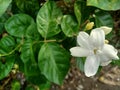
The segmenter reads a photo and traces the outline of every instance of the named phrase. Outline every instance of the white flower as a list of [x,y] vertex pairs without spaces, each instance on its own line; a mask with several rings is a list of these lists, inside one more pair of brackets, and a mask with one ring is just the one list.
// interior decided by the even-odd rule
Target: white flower
[[100,27],[105,33],[105,35],[109,34],[112,30],[112,28],[106,26],[102,26]]
[[112,60],[113,59],[119,59],[119,57],[117,55],[118,51],[111,45],[107,44],[103,41],[105,41],[105,35],[104,31],[100,28],[95,28],[97,29],[93,29],[90,34],[89,36],[87,33],[82,31],[82,33],[81,31],[77,37],[77,42],[79,45],[79,46],[71,48],[70,51],[72,56],[79,57],[87,57],[85,62],[84,69],[85,75],[88,77],[92,76],[96,74],[99,67],[99,65],[104,66],[109,64]]

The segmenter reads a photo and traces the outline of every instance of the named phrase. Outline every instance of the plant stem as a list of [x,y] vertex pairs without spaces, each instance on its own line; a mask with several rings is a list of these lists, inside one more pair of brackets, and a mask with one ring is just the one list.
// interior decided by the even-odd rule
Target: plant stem
[[17,47],[10,52],[6,54],[0,54],[0,57],[8,56],[15,52],[22,44],[19,44]]

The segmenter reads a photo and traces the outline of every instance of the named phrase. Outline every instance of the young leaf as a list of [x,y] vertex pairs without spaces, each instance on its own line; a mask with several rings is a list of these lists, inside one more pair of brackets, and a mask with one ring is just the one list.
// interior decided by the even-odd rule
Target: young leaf
[[77,19],[79,26],[81,23],[81,10],[80,12],[81,8],[80,10],[80,4],[76,2],[75,4],[74,2],[74,12]]
[[21,58],[24,64],[25,63],[26,63],[31,60],[31,62],[36,63],[33,50],[33,42],[30,40],[27,41],[26,40],[21,49]]
[[1,54],[9,53],[11,50],[12,52],[12,50],[15,45],[15,41],[13,37],[9,36],[6,36],[2,38],[0,42],[0,54]]
[[57,6],[55,2],[51,1],[47,1],[41,8],[38,13],[37,18],[37,27],[39,32],[42,36],[42,37],[46,38],[51,37],[57,34],[61,31],[59,26],[60,20],[62,16],[62,12],[61,11]]
[[120,0],[87,0],[87,5],[90,6],[94,6],[104,10],[116,10],[120,9]]
[[7,76],[11,70],[13,66],[15,58],[14,56],[7,56],[9,57],[1,58],[0,56],[0,80]]
[[113,27],[113,20],[109,13],[107,12],[101,11],[97,11],[95,14],[95,19],[96,27],[104,26]]
[[[33,17],[32,19],[29,15],[23,14],[18,14],[16,15],[15,15],[8,19],[8,20],[5,24],[6,31],[11,35],[15,36],[16,37],[22,37],[20,38],[25,37],[26,30],[31,28],[28,27],[35,23],[33,19]],[[32,32],[33,27],[31,30]]]
[[75,35],[79,32],[79,30],[78,26],[79,26],[74,17],[70,15],[64,15],[61,22],[61,26],[62,30],[66,36],[71,37]]
[[40,36],[40,34],[38,32],[36,23],[31,24],[28,28],[27,27],[26,34],[25,35],[27,39],[35,40],[39,40]]
[[69,67],[69,56],[68,52],[58,45],[59,44],[53,43],[46,43],[44,44],[43,44],[39,52],[38,61],[38,65],[40,69],[42,74],[45,75],[46,78],[52,82],[56,83],[57,84],[62,84],[66,74],[67,74]]
[[0,0],[0,16],[4,13],[11,2],[13,0]]

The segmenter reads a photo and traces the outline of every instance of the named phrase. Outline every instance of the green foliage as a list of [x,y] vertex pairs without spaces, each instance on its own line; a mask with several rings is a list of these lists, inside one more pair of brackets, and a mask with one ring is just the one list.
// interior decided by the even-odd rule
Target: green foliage
[[[48,80],[57,84],[62,84],[63,80],[64,80],[65,76],[66,75],[69,68],[69,56],[68,52],[58,45],[59,44],[53,43],[47,43],[43,44],[39,52],[38,60],[38,64],[42,74],[44,74]],[[47,54],[44,53],[48,52],[47,53]]]
[[42,6],[38,13],[37,18],[37,26],[39,33],[43,36],[41,37],[47,38],[51,37],[57,34],[61,31],[60,26],[59,26],[62,15],[62,13],[60,9],[59,9],[55,3],[56,2],[50,1],[48,2],[46,2],[43,6],[43,8]]
[[0,17],[1,17],[3,13],[4,13],[11,2],[13,0],[0,0]]
[[15,58],[12,54],[11,56],[8,56],[4,58],[5,57],[0,58],[0,80],[6,77],[6,75],[7,77],[12,68],[14,64]]
[[96,27],[105,26],[107,26],[113,28],[113,20],[111,16],[108,12],[102,11],[98,11],[100,10],[96,11],[95,15],[95,19]]
[[15,15],[9,18],[7,22],[5,23],[5,27],[8,33],[13,36],[18,37],[22,37],[20,38],[26,37],[25,34],[27,30],[31,29],[31,32],[34,27],[32,26],[35,26],[31,24],[34,24],[34,20],[28,15],[24,14],[18,14],[16,15]]
[[[15,62],[19,65],[19,71],[22,72],[25,76],[25,78],[28,83],[27,87],[24,88],[27,90],[34,90],[36,86],[38,88],[41,90],[49,90],[51,83],[56,83],[54,84],[62,85],[65,77],[70,67],[70,56],[69,49],[74,46],[76,46],[76,36],[78,35],[79,31],[84,31],[84,28],[88,22],[92,21],[96,22],[95,23],[94,27],[106,26],[113,27],[113,19],[110,14],[109,10],[116,10],[120,9],[119,5],[120,1],[116,0],[102,0],[58,0],[22,0],[0,0],[0,80],[1,80],[8,76],[11,71]],[[76,60],[76,64],[80,70],[84,71],[84,64],[85,58],[77,58]],[[13,82],[11,85],[11,90],[19,90],[21,86],[20,87],[20,83],[17,81]],[[120,65],[120,64],[119,60],[118,62],[112,62],[116,65]],[[109,37],[113,37],[111,33]],[[109,11],[104,11],[107,10]]]
[[78,28],[78,24],[73,16],[69,15],[64,15],[61,22],[61,26],[62,30],[66,36],[71,37],[77,34],[79,29]]
[[104,10],[116,10],[120,9],[120,0],[87,0],[87,5],[90,6],[94,6]]
[[12,84],[12,90],[20,90],[21,86],[20,88],[20,82],[16,81],[13,81]]
[[81,10],[79,2],[76,2],[74,5],[74,12],[78,22],[78,25],[82,24],[81,23]]

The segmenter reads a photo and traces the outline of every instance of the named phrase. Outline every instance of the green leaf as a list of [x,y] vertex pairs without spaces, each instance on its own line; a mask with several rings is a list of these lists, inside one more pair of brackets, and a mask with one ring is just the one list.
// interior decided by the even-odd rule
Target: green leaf
[[40,85],[40,90],[50,90],[51,84],[50,82],[46,82],[46,83]]
[[6,36],[2,38],[0,42],[0,54],[5,54],[11,52],[9,51],[13,51],[12,50],[15,45],[15,41],[13,37],[9,36]]
[[38,32],[36,23],[31,24],[28,28],[27,27],[26,34],[25,35],[27,39],[35,40],[39,40],[40,38],[40,34]]
[[15,46],[15,41],[13,37],[11,36],[6,36],[2,38],[0,42],[0,44],[1,44],[6,47],[11,47]]
[[13,57],[15,56],[9,56],[7,57],[3,57],[1,58],[0,56],[0,80],[7,76],[11,70],[13,66],[15,58]]
[[11,2],[13,0],[0,0],[0,18],[3,13],[4,13]]
[[27,14],[31,15],[35,17],[37,13],[37,11],[38,11],[40,7],[39,2],[38,0],[14,0],[16,4],[16,5],[20,10],[21,11]]
[[104,10],[116,10],[120,9],[120,0],[87,0],[87,5],[90,6],[94,6]]
[[46,43],[44,44],[43,44],[39,52],[38,61],[38,65],[40,69],[42,74],[45,75],[45,76],[48,80],[57,84],[62,84],[66,74],[67,74],[69,67],[69,56],[68,52],[57,44],[55,43]]
[[71,37],[72,37],[78,33],[79,31],[78,24],[73,16],[69,15],[64,15],[61,22],[61,26],[62,30],[66,36]]
[[30,60],[32,61],[30,62],[36,63],[35,60],[33,49],[33,42],[30,40],[26,41],[25,41],[21,49],[21,58],[24,64],[25,63],[26,63]]
[[[8,19],[8,20],[5,24],[6,31],[11,35],[15,36],[16,37],[22,37],[20,38],[25,37],[25,32],[26,34],[27,29],[31,29],[29,27],[33,24],[35,23],[33,19],[34,18],[32,18],[29,16],[25,14],[16,14],[18,15],[14,15]],[[31,30],[32,32],[33,27]]]
[[11,87],[12,90],[20,90],[20,88],[21,86],[19,81],[13,81]]
[[2,35],[2,34],[5,30],[4,25],[7,20],[8,20],[9,16],[8,14],[4,13],[0,18],[0,35]]
[[97,11],[95,14],[95,19],[96,27],[105,26],[111,27],[112,29],[113,25],[113,20],[109,13],[107,12],[101,11]]
[[76,64],[81,71],[84,71],[84,66],[85,58],[77,57],[76,60]]
[[47,1],[41,8],[38,13],[37,18],[37,26],[39,33],[43,36],[41,37],[47,38],[51,37],[57,34],[61,31],[59,24],[62,16],[62,12],[61,11],[57,6],[55,2],[51,1]]
[[76,2],[75,4],[74,2],[74,12],[77,19],[79,26],[81,23],[81,13],[80,4]]
[[38,85],[46,82],[46,78],[42,75],[38,67],[38,64],[36,63],[31,62],[31,60],[28,61],[28,62],[24,64],[24,73],[27,80],[28,81],[32,83],[33,84],[34,84]]
[[[45,78],[42,74],[41,76],[41,73],[38,67],[37,61],[35,57],[35,53],[37,46],[36,46],[32,43],[35,43],[31,40],[26,40],[28,41],[25,41],[21,49],[21,58],[24,64],[24,73],[26,77],[27,80],[33,84],[37,84],[37,85],[41,83],[45,82],[46,79]],[[39,47],[40,47],[40,46],[38,43]]]

